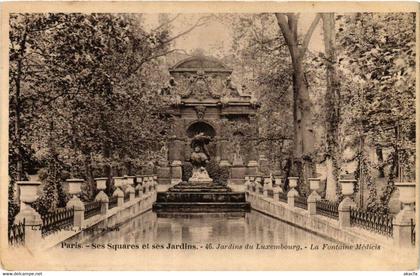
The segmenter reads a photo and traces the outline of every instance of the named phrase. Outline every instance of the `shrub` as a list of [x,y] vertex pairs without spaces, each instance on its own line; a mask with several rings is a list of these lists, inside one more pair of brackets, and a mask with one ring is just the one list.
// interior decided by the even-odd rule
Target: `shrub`
[[184,181],[188,181],[188,180],[192,175],[193,166],[192,165],[190,162],[184,162],[182,166],[182,180]]
[[227,183],[229,176],[229,168],[227,167],[221,167],[216,160],[211,160],[206,166],[206,170],[207,170],[210,177],[216,185],[227,185]]

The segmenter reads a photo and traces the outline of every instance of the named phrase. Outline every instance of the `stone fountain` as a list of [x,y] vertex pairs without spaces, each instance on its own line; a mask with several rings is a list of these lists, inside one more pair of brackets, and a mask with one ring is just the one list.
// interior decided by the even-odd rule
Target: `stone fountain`
[[210,158],[206,145],[211,141],[211,138],[203,133],[199,133],[193,137],[190,145],[193,151],[189,160],[193,166],[192,175],[188,181],[183,181],[171,188],[166,192],[158,192],[156,201],[152,208],[159,212],[216,212],[247,211],[250,209],[250,205],[246,201],[244,192],[234,192],[226,185],[216,185],[210,177],[205,167]]

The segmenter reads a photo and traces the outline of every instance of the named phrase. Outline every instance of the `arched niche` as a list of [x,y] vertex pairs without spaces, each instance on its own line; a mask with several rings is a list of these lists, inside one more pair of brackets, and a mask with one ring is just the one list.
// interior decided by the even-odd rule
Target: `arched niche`
[[213,126],[203,121],[198,121],[189,125],[186,132],[188,137],[191,138],[198,134],[202,132],[206,135],[212,137],[212,138],[216,136],[216,132]]

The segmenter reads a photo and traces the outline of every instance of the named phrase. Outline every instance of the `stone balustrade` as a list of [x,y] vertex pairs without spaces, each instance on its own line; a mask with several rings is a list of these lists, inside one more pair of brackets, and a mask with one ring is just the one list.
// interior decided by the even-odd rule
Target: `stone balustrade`
[[[23,181],[17,183],[20,189],[21,210],[15,218],[15,225],[25,223],[24,246],[33,251],[45,250],[54,246],[78,234],[84,230],[100,223],[105,226],[110,223],[115,224],[119,224],[124,222],[139,214],[151,209],[153,203],[156,199],[156,192],[157,178],[153,175],[145,176],[139,176],[114,177],[113,181],[116,188],[111,196],[117,198],[117,205],[113,208],[109,208],[111,198],[105,193],[106,185],[108,178],[95,178],[97,188],[99,192],[94,198],[94,202],[100,202],[100,207],[96,204],[82,202],[78,196],[81,192],[81,186],[84,181],[83,179],[68,179],[63,186],[65,191],[72,196],[65,207],[73,217],[69,217],[70,229],[67,224],[63,229],[57,229],[47,235],[42,234],[46,223],[42,218],[49,217],[48,226],[53,227],[55,213],[50,213],[46,216],[42,217],[37,211],[30,207],[30,203],[34,202],[38,197],[38,188],[41,182]],[[85,206],[87,206],[89,215],[85,219]],[[124,194],[129,195],[128,200],[124,202]],[[62,217],[63,210],[56,213]],[[136,190],[139,191],[136,196]],[[60,228],[60,224],[56,226]]]
[[[297,188],[299,179],[295,177],[289,177],[289,189],[287,193],[287,202],[281,199],[286,197],[286,193],[281,186],[282,182],[280,178],[273,183],[270,178],[262,178],[258,176],[249,176],[246,183],[247,191],[247,198],[252,208],[297,225],[326,236],[331,236],[331,233],[335,233],[332,238],[345,242],[354,241],[358,238],[367,240],[371,242],[382,242],[389,246],[411,247],[413,243],[413,231],[414,211],[412,206],[415,200],[415,188],[414,183],[395,183],[400,191],[400,200],[404,206],[400,212],[393,220],[386,216],[367,213],[361,210],[357,210],[352,198],[356,179],[343,179],[339,181],[344,198],[339,204],[322,200],[318,193],[320,178],[309,178],[311,194],[306,199],[300,196]],[[297,201],[305,200],[307,209],[297,205]],[[263,186],[260,179],[264,179]],[[304,202],[298,202],[301,206]]]

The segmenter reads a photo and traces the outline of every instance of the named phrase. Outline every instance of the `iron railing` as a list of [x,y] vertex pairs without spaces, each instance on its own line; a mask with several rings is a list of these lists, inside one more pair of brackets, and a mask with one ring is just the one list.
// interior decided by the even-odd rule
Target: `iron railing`
[[393,236],[393,219],[391,216],[373,213],[351,208],[350,211],[350,223],[352,226],[356,226],[376,233],[391,237]]
[[8,239],[9,245],[14,246],[24,245],[25,239],[25,219],[22,220],[24,221],[17,223],[19,224],[14,224],[8,227]]
[[316,214],[328,217],[334,219],[338,220],[339,216],[338,209],[338,203],[327,201],[329,200],[318,200],[316,203]]
[[95,202],[90,202],[85,204],[84,218],[87,219],[92,217],[98,214],[100,214],[101,208],[101,202],[93,201]]
[[65,209],[59,209],[53,212],[48,213],[42,216],[41,215],[42,221],[42,225],[41,230],[42,236],[45,236],[57,231],[59,231],[73,226],[74,216],[74,209],[72,208],[67,208]]
[[286,193],[280,192],[279,195],[279,201],[286,203],[287,203],[287,195]]
[[415,220],[411,219],[411,243],[414,247],[415,246],[416,240],[416,234],[415,229],[416,231],[415,226],[416,226],[414,221]]
[[299,208],[306,209],[307,209],[307,198],[301,196],[297,196],[296,198],[295,196],[295,206]]
[[110,197],[109,202],[108,208],[111,209],[117,206],[118,200],[118,198],[114,196],[112,197]]

